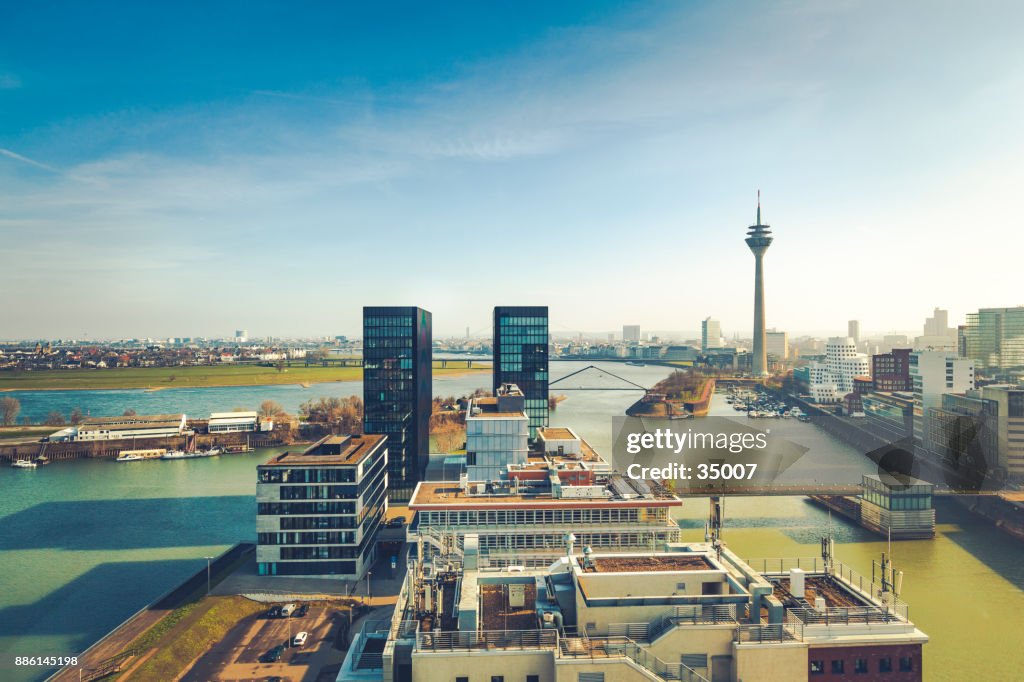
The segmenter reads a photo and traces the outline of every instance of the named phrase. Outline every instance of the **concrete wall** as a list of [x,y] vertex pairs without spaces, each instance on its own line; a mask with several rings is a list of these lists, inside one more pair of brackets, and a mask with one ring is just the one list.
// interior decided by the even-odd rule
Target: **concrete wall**
[[787,644],[747,645],[733,647],[733,680],[737,682],[777,682],[781,680],[807,680],[808,670],[807,646],[800,643],[785,643]]
[[[506,682],[523,682],[528,674],[539,675],[539,682],[556,682],[553,650],[474,650],[445,653],[412,654],[412,682],[455,682],[456,677],[466,677],[469,682],[491,682],[491,675],[503,675]],[[609,675],[608,681],[619,679]],[[576,677],[573,673],[571,680],[576,682]]]

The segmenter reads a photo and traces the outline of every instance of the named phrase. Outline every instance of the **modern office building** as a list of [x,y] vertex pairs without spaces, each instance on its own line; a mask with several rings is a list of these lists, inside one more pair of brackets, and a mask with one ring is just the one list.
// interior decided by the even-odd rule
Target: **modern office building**
[[973,360],[979,370],[989,374],[997,374],[1007,370],[1024,368],[1024,306],[1012,308],[984,308],[975,313],[969,313],[963,334],[966,356]]
[[623,342],[629,344],[638,344],[641,340],[641,329],[640,325],[624,325],[622,329]]
[[509,465],[521,465],[527,461],[529,446],[529,419],[525,411],[525,397],[516,385],[507,384],[500,387],[494,397],[472,398],[467,406],[466,425],[466,453],[467,475],[473,481],[490,481],[500,479]]
[[943,394],[940,407],[930,409],[928,413],[929,428],[927,449],[931,455],[958,469],[974,467],[976,472],[988,475],[995,473],[996,466],[1010,478],[1016,481],[1024,479],[1024,387],[1005,385],[989,385],[960,394],[955,393]]
[[333,577],[354,580],[361,578],[374,563],[376,534],[387,509],[387,475],[388,451],[385,435],[343,436],[331,435],[302,451],[278,454],[257,468],[257,566],[259,575]]
[[911,348],[894,348],[890,352],[872,355],[872,369],[871,373],[874,391],[891,392],[908,391],[912,389],[910,374],[910,360]]
[[860,338],[860,320],[848,320],[848,331],[847,336],[853,339],[855,344],[859,344],[861,339]]
[[854,391],[854,378],[869,375],[869,360],[865,354],[857,352],[857,347],[851,337],[832,337],[826,344],[824,362],[811,362],[808,368],[809,391],[814,401],[823,404],[837,402]]
[[773,357],[777,361],[783,361],[789,359],[789,351],[788,336],[787,332],[771,329],[766,332],[766,352],[769,357]]
[[549,337],[548,306],[499,306],[494,308],[493,321],[493,370],[492,387],[495,395],[503,384],[514,384],[521,390],[525,398],[525,407],[529,420],[531,439],[535,437],[537,428],[548,425]]
[[390,622],[366,627],[355,637],[337,678],[341,682],[404,680],[415,682],[647,682],[662,680],[689,682],[776,682],[859,679],[888,682],[918,682],[923,679],[923,648],[929,637],[911,622],[890,562],[870,577],[828,556],[744,560],[720,543],[698,542],[616,553],[590,547],[570,533],[564,538],[560,556],[547,565],[499,572],[477,564],[473,556],[424,564],[413,561]]
[[914,350],[946,350],[955,351],[957,347],[957,328],[950,327],[948,321],[948,311],[940,308],[935,308],[931,317],[925,320],[922,336],[915,337]]
[[701,348],[702,352],[706,352],[710,349],[722,348],[722,337],[720,321],[708,317],[701,321]]
[[757,376],[766,376],[768,372],[765,332],[765,312],[764,289],[763,258],[768,248],[773,242],[770,226],[761,224],[761,209],[758,191],[757,224],[749,227],[745,241],[755,257],[754,325],[753,334],[752,375]]
[[430,312],[417,307],[363,307],[364,432],[388,437],[388,496],[393,501],[406,501],[425,473],[429,451],[429,425],[432,395],[432,321]]
[[914,401],[914,438],[917,444],[927,448],[928,440],[928,415],[930,410],[941,406],[943,393],[963,393],[974,388],[974,364],[971,359],[958,357],[954,352],[930,350],[910,353],[910,371]]

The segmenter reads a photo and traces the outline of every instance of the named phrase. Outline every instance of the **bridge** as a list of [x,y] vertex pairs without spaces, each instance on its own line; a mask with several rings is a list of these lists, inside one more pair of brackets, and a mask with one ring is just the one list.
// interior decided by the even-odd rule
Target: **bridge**
[[606,375],[620,382],[620,385],[616,386],[571,387],[561,386],[559,390],[590,391],[598,391],[615,390],[634,391],[639,390],[647,393],[650,389],[606,370],[595,365],[588,365],[588,366],[569,374],[554,381],[549,382],[549,388],[552,388],[569,379],[592,370],[599,373],[598,378],[602,378]]

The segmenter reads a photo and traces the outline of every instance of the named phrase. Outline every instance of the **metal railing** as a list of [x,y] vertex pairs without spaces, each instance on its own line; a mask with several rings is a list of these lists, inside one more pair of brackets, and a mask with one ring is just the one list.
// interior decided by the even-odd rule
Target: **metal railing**
[[[748,565],[764,574],[766,578],[783,577],[793,568],[801,568],[809,573],[826,573],[825,562],[819,557],[802,558],[779,558],[746,560]],[[841,562],[834,561],[829,575],[865,600],[877,602],[882,591],[882,586],[880,582],[873,581]],[[893,615],[898,617],[875,622],[890,622],[898,619],[909,620],[909,607],[907,603],[895,598],[887,607],[877,603],[861,607],[833,607],[817,613],[827,614],[832,622],[842,622],[852,614],[851,623],[864,622],[863,618],[856,620],[858,616],[864,616],[856,610],[863,609],[874,612]],[[851,614],[842,613],[851,609],[855,612]]]
[[481,649],[529,649],[546,648],[555,649],[558,645],[558,632],[553,629],[535,630],[481,631],[477,632],[449,631],[418,632],[416,636],[416,649],[420,651],[447,651]]
[[645,649],[628,637],[607,637],[603,638],[562,638],[558,652],[564,657],[597,659],[602,658],[626,658],[664,680],[679,680],[683,682],[708,682],[708,680],[690,667],[682,663],[667,663]]
[[781,643],[797,641],[803,641],[803,623],[797,623],[748,625],[738,625],[735,630],[734,641],[741,644],[746,643]]

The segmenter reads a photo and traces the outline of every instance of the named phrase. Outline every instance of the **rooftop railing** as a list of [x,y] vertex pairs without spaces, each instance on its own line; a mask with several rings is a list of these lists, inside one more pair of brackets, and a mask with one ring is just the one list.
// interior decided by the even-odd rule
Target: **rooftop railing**
[[559,652],[562,657],[599,659],[604,658],[627,658],[664,680],[679,680],[683,682],[710,682],[690,667],[682,663],[668,663],[657,657],[628,637],[607,637],[605,638],[563,638],[560,643]]
[[529,649],[546,648],[555,649],[558,645],[558,632],[552,629],[542,630],[511,630],[470,632],[450,631],[418,632],[416,636],[416,650],[421,651],[452,651],[482,649]]

